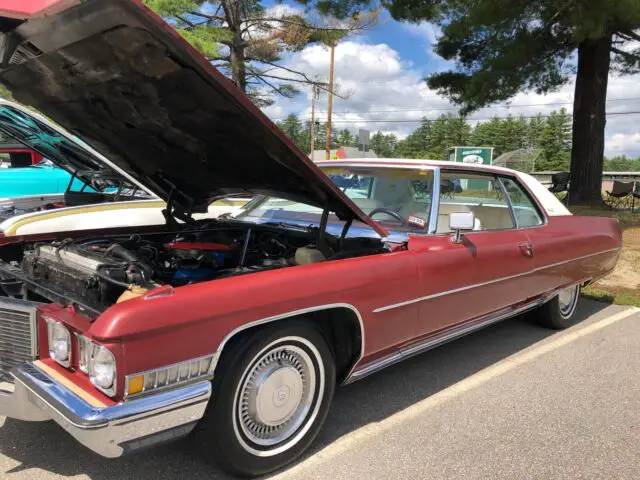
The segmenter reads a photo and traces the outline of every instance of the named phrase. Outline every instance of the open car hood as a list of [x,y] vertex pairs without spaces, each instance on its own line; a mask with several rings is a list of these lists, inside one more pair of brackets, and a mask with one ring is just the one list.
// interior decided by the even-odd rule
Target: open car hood
[[0,32],[4,33],[1,49],[0,80],[20,102],[34,107],[76,135],[107,158],[120,170],[169,203],[181,215],[205,211],[211,199],[230,195],[245,194],[278,196],[328,209],[344,220],[361,220],[383,236],[387,233],[355,205],[236,87],[213,67],[171,27],[137,0],[80,0],[40,1],[49,9],[44,16],[41,10],[25,11],[22,0],[0,0]]

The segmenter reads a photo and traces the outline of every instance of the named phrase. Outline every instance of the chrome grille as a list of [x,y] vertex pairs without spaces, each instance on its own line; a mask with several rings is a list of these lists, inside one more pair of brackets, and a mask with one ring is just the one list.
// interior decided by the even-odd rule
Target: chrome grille
[[16,366],[26,361],[34,360],[37,356],[36,303],[9,298],[0,298],[0,371],[8,372]]

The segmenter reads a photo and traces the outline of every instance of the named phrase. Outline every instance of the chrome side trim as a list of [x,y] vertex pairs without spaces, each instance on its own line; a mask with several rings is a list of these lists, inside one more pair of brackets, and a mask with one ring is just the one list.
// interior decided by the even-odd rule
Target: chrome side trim
[[441,169],[437,167],[434,171],[434,175],[432,192],[431,199],[431,209],[430,213],[429,220],[428,234],[435,234],[437,227],[439,210],[441,182]]
[[317,162],[313,162],[321,169],[328,168],[356,168],[360,167],[367,168],[376,168],[399,169],[424,170],[432,170],[442,168],[440,165],[435,165],[417,162],[412,164],[385,164],[366,162],[368,163],[355,163],[334,161],[336,163],[325,163],[321,164]]
[[513,204],[507,189],[506,188],[503,181],[503,177],[497,176],[496,179],[500,186],[500,188],[507,202],[513,224],[515,229],[520,229],[515,212]]
[[497,283],[532,274],[536,272],[541,271],[561,265],[581,260],[595,256],[620,250],[620,247],[586,255],[544,266],[535,268],[529,271],[509,276],[502,277],[485,282],[470,285],[417,298],[398,303],[385,306],[374,309],[372,313],[378,313],[389,310],[406,306],[412,304],[456,293]]
[[477,320],[471,325],[456,326],[435,337],[426,339],[422,342],[418,344],[412,344],[400,350],[378,360],[355,371],[345,380],[344,384],[350,384],[393,364],[441,345],[481,329],[487,326],[518,315],[534,308],[546,302],[550,298],[546,296],[532,302],[510,311],[496,314],[491,314],[484,319]]
[[361,345],[360,354],[349,371],[346,378],[349,378],[356,366],[364,356],[365,350],[365,332],[363,320],[359,311],[355,306],[345,303],[335,303],[329,304],[319,305],[298,310],[286,312],[281,314],[256,320],[247,324],[241,325],[227,334],[218,347],[217,354],[213,362],[212,370],[215,377],[215,369],[225,347],[228,342],[231,338],[244,330],[276,321],[314,312],[339,308],[346,308],[352,311],[356,316],[359,322],[361,338]]

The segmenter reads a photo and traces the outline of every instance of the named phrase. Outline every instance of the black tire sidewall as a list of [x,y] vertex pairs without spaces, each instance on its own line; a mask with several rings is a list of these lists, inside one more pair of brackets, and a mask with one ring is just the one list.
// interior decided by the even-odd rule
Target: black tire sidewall
[[[284,325],[262,329],[247,338],[231,352],[224,352],[224,357],[216,369],[216,377],[213,381],[214,386],[212,399],[204,419],[210,426],[207,438],[198,439],[209,444],[216,462],[226,470],[237,475],[248,476],[258,476],[278,469],[292,462],[305,451],[318,434],[325,420],[331,403],[336,382],[335,363],[330,349],[323,335],[315,326],[299,322],[291,322]],[[236,391],[248,365],[264,348],[278,339],[292,336],[304,338],[315,346],[322,359],[325,377],[323,396],[316,416],[306,434],[288,450],[272,456],[258,456],[246,450],[238,440],[234,428],[234,404]]]
[[[571,311],[568,315],[563,315],[561,309],[559,297],[559,294],[542,306],[536,313],[540,316],[539,321],[543,326],[554,329],[565,329],[575,325],[575,313],[577,309],[577,306],[580,296],[579,288],[576,293]],[[571,287],[575,289],[579,287]]]

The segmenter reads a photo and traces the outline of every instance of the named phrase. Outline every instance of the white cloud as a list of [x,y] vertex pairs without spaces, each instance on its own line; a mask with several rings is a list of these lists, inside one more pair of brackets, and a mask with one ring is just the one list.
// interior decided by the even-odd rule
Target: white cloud
[[[335,53],[335,78],[342,92],[349,93],[348,98],[334,98],[334,115],[335,129],[348,128],[352,130],[363,128],[397,134],[401,139],[415,129],[422,117],[435,118],[443,113],[456,112],[456,107],[427,87],[419,70],[409,62],[403,60],[398,52],[385,44],[370,44],[353,41],[339,43]],[[640,111],[640,75],[624,77],[611,76],[609,83],[606,155],[625,153],[636,156],[640,155],[639,115],[614,115],[617,111]],[[520,115],[533,116],[539,113],[546,114],[564,107],[570,112],[572,108],[574,84],[570,83],[555,92],[543,96],[531,92],[518,94],[506,105],[483,109],[473,114],[471,119],[487,119],[493,116]],[[329,50],[319,45],[313,45],[291,55],[285,65],[320,80],[328,78]],[[293,101],[281,99],[266,111],[271,118],[280,119],[290,113],[299,114],[302,120],[310,120],[310,92]],[[326,95],[317,104],[317,117],[323,121],[326,116]],[[425,30],[424,35],[429,36],[428,25],[418,25],[411,28]],[[412,123],[406,120],[419,120]]]
[[281,4],[277,4],[265,10],[265,17],[274,18],[281,18],[287,16],[300,15],[304,15],[304,9],[300,8],[291,5]]
[[633,156],[640,156],[640,133],[636,132],[637,133],[616,133],[607,138],[607,155],[612,156],[625,154]]
[[404,30],[412,35],[419,37],[426,41],[430,45],[434,45],[442,34],[442,31],[440,27],[430,22],[422,21],[424,22],[416,23],[402,22],[400,24]]

